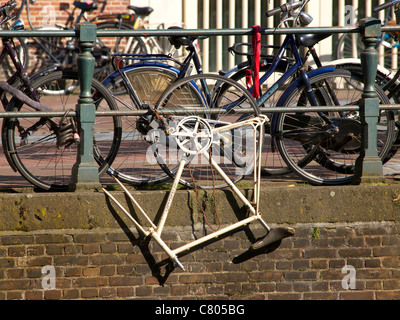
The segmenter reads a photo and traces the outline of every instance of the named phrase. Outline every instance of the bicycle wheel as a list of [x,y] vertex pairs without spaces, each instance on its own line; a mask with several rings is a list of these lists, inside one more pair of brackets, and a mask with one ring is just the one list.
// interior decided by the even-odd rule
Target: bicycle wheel
[[[100,48],[106,47],[110,49],[111,54],[121,53],[128,54],[148,54],[148,51],[144,42],[141,37],[116,37],[114,38],[98,38],[96,46]],[[119,22],[113,22],[104,22],[97,24],[97,30],[101,31],[106,30],[113,30],[117,31],[124,30],[134,30],[132,26],[124,24],[120,24]],[[128,64],[132,64],[138,60],[132,59],[127,59],[125,62]],[[112,72],[110,72],[105,75],[108,75]]]
[[[271,135],[269,123],[267,123],[264,132],[265,132],[262,157],[262,175],[269,176],[284,175],[289,173],[292,171],[288,167],[275,146]],[[290,66],[287,62],[282,60],[276,67],[276,69],[265,82],[260,85],[260,93],[264,92],[269,88],[276,83],[276,81],[283,76]],[[279,87],[277,91],[272,94],[264,104],[259,107],[262,108],[275,107],[282,93],[287,89],[291,79],[289,79],[285,84]],[[247,69],[241,69],[230,78],[238,82],[247,87]],[[260,68],[260,80],[271,67],[271,61],[265,60],[263,65]],[[273,115],[268,114],[269,118]]]
[[[378,86],[384,89],[386,95],[390,96],[392,92],[396,93],[393,96],[389,98],[390,100],[389,104],[400,104],[400,97],[398,92],[396,92],[396,87],[400,84],[398,80],[393,84],[391,88],[385,89],[386,85],[391,81],[390,77],[391,73],[385,73],[378,70],[376,80],[375,80]],[[395,127],[395,131],[391,148],[382,161],[384,165],[394,157],[400,147],[400,136],[399,123],[397,120]],[[357,73],[361,76],[363,72],[362,67],[360,63],[345,63],[336,65],[336,69],[342,69]],[[394,110],[393,112],[395,119],[398,118],[399,112]]]
[[359,59],[361,54],[364,49],[364,45],[362,41],[362,37],[357,33],[351,33],[347,34],[343,34],[340,38],[337,45],[335,53],[336,57],[336,59],[345,59],[350,58]]
[[[102,43],[106,46],[110,48],[112,53],[124,53],[143,54],[147,54],[147,50],[145,45],[143,41],[140,37],[117,37],[110,39],[102,39]],[[135,30],[130,25],[122,24],[118,22],[105,22],[97,24],[97,30],[116,30],[114,31],[123,30]]]
[[[361,134],[362,128],[358,112],[328,112],[324,113],[291,111],[277,116],[273,130],[279,151],[289,167],[302,178],[314,185],[337,185],[350,183],[354,175],[355,161],[359,156],[361,148]],[[314,93],[320,105],[334,106],[359,105],[362,93],[359,89],[359,85],[354,86],[351,84],[364,81],[355,74],[345,70],[337,70],[337,71],[312,77],[310,81]],[[383,111],[380,115],[378,126],[378,140],[377,147],[381,158],[385,157],[391,146],[394,132],[394,121],[392,112]],[[305,88],[302,84],[290,92],[282,105],[289,108],[297,106],[307,107],[311,105],[306,97]],[[380,88],[375,86],[381,102],[386,104],[388,101],[386,96]]]
[[[158,164],[155,158],[148,151],[151,146],[151,137],[153,121],[151,116],[121,116],[123,132],[120,149],[114,161],[110,172],[123,182],[134,185],[146,185],[160,183],[170,178],[162,169]],[[126,84],[119,72],[112,74],[103,82],[107,89],[113,94],[118,107],[122,111],[129,111],[143,109],[153,108],[160,97],[170,84],[176,80],[179,71],[168,66],[151,66],[145,63],[139,63],[125,68],[122,71],[126,78]],[[128,90],[127,85],[132,89],[135,99],[133,99]]]
[[[358,33],[347,33],[342,36],[339,40],[336,49],[335,55],[337,59],[359,59],[360,55],[363,51],[365,47],[362,40],[362,36]],[[393,50],[395,43],[393,39],[385,39],[385,34],[382,35],[383,43],[378,44],[377,48],[383,50],[383,54],[384,58],[383,63],[384,67],[388,69],[392,69],[392,62],[393,58],[399,60],[397,50],[395,54]]]
[[[35,186],[43,190],[58,191],[67,191],[71,181],[72,168],[77,161],[77,145],[73,143],[73,135],[61,136],[65,130],[60,128],[69,122],[61,123],[59,119],[42,118],[6,119],[3,123],[3,141],[6,140],[7,151],[13,164],[20,174]],[[94,156],[99,166],[99,174],[102,175],[108,168],[115,157],[118,150],[121,134],[121,125],[119,117],[96,117],[94,128]],[[73,92],[66,92],[57,96],[45,94],[48,87],[57,89],[60,85],[64,86],[67,82],[75,82],[79,79],[76,73],[64,71],[58,71],[39,78],[33,82],[33,87],[40,96],[40,102],[51,107],[55,111],[63,111],[74,110],[80,93],[79,85]],[[118,110],[112,96],[108,92],[98,81],[93,80],[92,87],[93,98],[97,111]],[[7,111],[31,112],[32,108],[14,99]]]
[[[184,169],[180,180],[181,184],[191,187],[210,188],[221,188],[227,186],[227,182],[216,168],[210,165],[210,159],[216,162],[231,182],[236,183],[244,177],[252,174],[254,170],[254,160],[260,136],[251,124],[244,125],[235,129],[223,130],[226,125],[253,118],[259,115],[259,109],[255,100],[247,90],[235,81],[216,75],[202,74],[185,78],[173,84],[166,90],[157,103],[156,110],[169,112],[162,120],[157,121],[158,126],[154,131],[160,138],[152,144],[150,151],[161,166],[171,177],[175,177],[180,162],[184,158],[188,163]],[[211,137],[211,145],[209,149],[199,152],[197,147],[203,145],[210,137],[206,135],[195,142],[196,138],[191,139],[182,136],[180,130],[185,134],[197,134],[201,127],[199,123],[212,129],[219,128],[220,132],[215,132]],[[220,90],[224,85],[229,90]],[[209,132],[204,127],[205,133]]]
[[[77,55],[75,51],[75,39],[71,38],[49,37],[42,38],[31,38],[27,45],[33,62],[29,66],[27,70],[30,74],[34,74],[51,66],[59,65],[65,68],[72,68],[74,64],[73,58]],[[60,31],[65,29],[57,26],[47,26],[36,29],[38,30],[49,31]]]

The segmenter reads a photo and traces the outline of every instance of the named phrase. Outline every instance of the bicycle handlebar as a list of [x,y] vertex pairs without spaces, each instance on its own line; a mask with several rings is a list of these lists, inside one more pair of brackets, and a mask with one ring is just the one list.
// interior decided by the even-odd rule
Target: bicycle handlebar
[[15,0],[11,0],[4,5],[0,7],[0,15],[2,15],[6,17],[11,18],[11,15],[13,11],[17,6],[17,1]]
[[266,16],[269,17],[273,16],[273,15],[285,12],[296,9],[302,5],[304,4],[302,3],[304,2],[300,1],[292,4],[286,3],[281,6],[277,8],[275,8],[266,12]]
[[400,2],[400,0],[393,0],[393,1],[382,4],[377,6],[373,8],[373,12],[375,13],[390,7],[394,5],[399,2]]

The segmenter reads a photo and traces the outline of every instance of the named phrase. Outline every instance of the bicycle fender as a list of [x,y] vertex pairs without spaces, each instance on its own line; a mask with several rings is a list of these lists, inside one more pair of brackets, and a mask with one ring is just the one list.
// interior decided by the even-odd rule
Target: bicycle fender
[[63,69],[62,67],[58,65],[53,65],[55,66],[52,66],[37,72],[37,73],[34,74],[29,76],[31,81],[33,81],[49,73],[58,71],[62,71]]
[[[286,89],[280,98],[277,104],[276,105],[277,107],[282,106],[283,103],[289,94],[290,93],[297,87],[301,84],[303,80],[300,78],[298,78]],[[326,66],[316,69],[312,70],[309,72],[307,74],[309,78],[325,73],[333,72],[336,68],[335,66]],[[277,118],[279,114],[275,113],[272,117],[271,122],[271,132],[274,137],[275,131]]]
[[124,73],[132,69],[133,69],[141,67],[154,66],[166,69],[168,69],[178,74],[180,73],[180,70],[175,67],[172,66],[164,63],[156,62],[139,62],[141,63],[137,63],[129,65],[125,67],[119,71],[116,71],[107,77],[102,83],[105,87],[106,86],[114,79],[119,76],[120,76],[120,72]]

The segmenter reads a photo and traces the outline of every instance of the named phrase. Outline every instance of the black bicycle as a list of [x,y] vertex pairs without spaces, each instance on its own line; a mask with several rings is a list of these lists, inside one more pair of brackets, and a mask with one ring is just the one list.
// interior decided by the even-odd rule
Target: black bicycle
[[[78,136],[79,130],[76,119],[68,116],[69,112],[75,108],[80,92],[78,73],[53,67],[31,76],[25,72],[15,48],[17,48],[12,38],[2,38],[3,47],[0,57],[0,62],[8,56],[14,65],[14,73],[5,81],[0,81],[0,94],[2,103],[5,110],[11,112],[26,112],[39,111],[44,112],[59,111],[64,115],[61,119],[57,119],[48,117],[10,118],[3,119],[2,132],[2,146],[6,157],[13,170],[18,172],[26,179],[39,189],[50,191],[64,191],[68,189],[71,182],[72,168],[76,162],[79,142]],[[121,122],[119,117],[100,117],[95,119],[94,132],[94,157],[99,166],[99,174],[104,174],[115,157],[119,146],[121,134]],[[113,98],[101,83],[94,79],[91,88],[93,100],[98,111],[118,110]],[[7,30],[14,30],[15,26],[20,30],[23,25],[19,20],[9,25],[14,16],[13,12],[17,5],[16,0],[12,0],[0,7],[1,27]],[[71,89],[65,91],[66,86]]]
[[[26,64],[30,73],[35,73],[43,69],[56,64],[64,69],[76,70],[76,60],[79,53],[77,47],[76,38],[44,37],[37,37],[24,41],[20,51],[25,51],[32,47],[31,53],[34,57],[31,62]],[[102,20],[98,21],[97,17],[89,20],[87,14],[92,13],[99,9],[99,4],[104,2],[102,10],[104,10],[106,1],[96,0],[92,2],[85,2],[75,1],[71,11],[69,4],[61,3],[59,9],[67,14],[67,19],[63,26],[57,25],[35,28],[30,17],[30,6],[36,2],[33,0],[23,0],[17,14],[17,18],[21,15],[24,9],[26,9],[27,17],[31,30],[74,30],[77,25],[83,21],[89,21],[97,24],[97,30],[132,30],[131,26],[124,24],[117,24],[114,22]],[[140,37],[117,37],[104,39],[97,38],[92,53],[96,61],[94,77],[100,80],[106,77],[111,70],[110,64],[111,60],[111,54],[121,52],[138,53],[136,54],[146,53],[146,47]]]

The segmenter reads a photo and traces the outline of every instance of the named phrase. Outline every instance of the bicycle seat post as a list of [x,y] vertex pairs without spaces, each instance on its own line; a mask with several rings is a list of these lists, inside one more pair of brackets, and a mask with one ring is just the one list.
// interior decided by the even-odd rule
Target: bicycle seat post
[[95,64],[95,60],[91,52],[95,42],[97,30],[96,25],[89,22],[78,24],[76,29],[79,42],[80,53],[77,60],[80,86],[81,91],[77,106],[76,106],[78,121],[80,126],[79,131],[81,138],[81,142],[78,149],[77,163],[73,168],[73,174],[71,188],[73,191],[80,190],[87,190],[94,189],[100,186],[98,168],[93,156],[93,146],[95,114],[95,107],[91,93],[91,86]]

